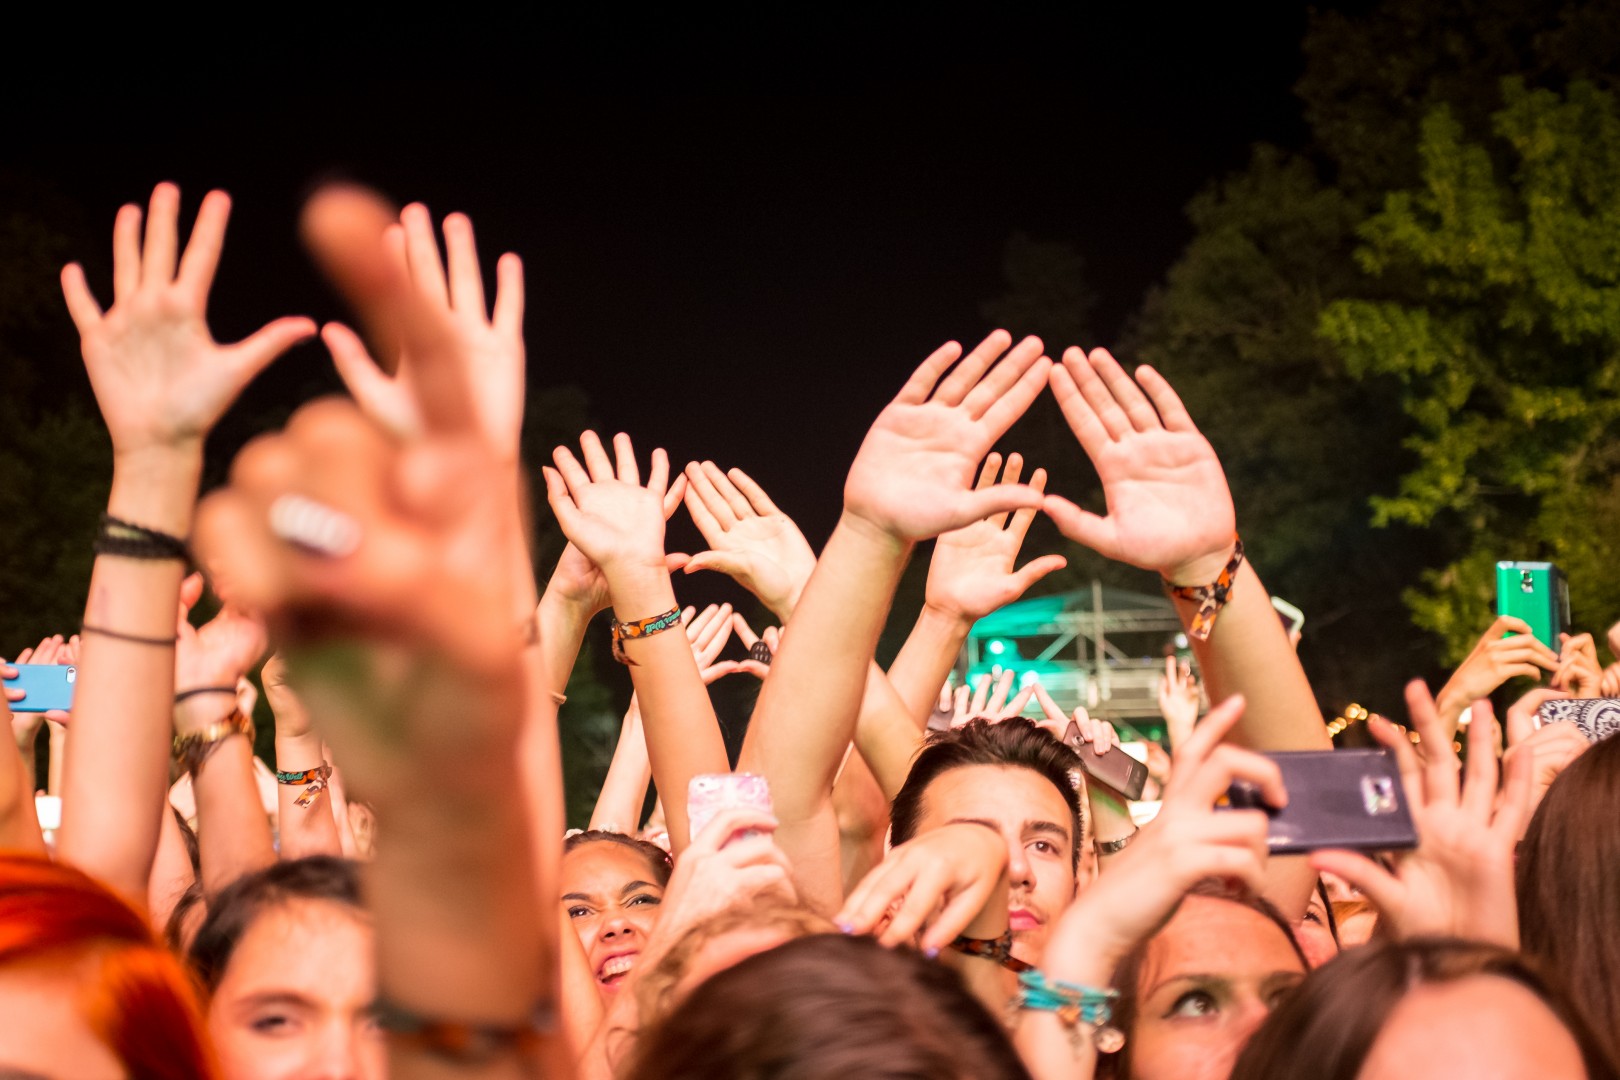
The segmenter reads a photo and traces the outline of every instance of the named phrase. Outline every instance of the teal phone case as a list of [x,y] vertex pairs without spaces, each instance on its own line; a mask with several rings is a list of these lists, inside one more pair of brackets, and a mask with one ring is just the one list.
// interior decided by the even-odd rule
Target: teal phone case
[[42,712],[52,710],[71,710],[74,685],[76,681],[76,667],[71,665],[25,665],[13,665],[19,673],[17,679],[4,679],[6,689],[20,688],[26,692],[22,700],[9,702],[12,712]]
[[1556,565],[1546,562],[1497,562],[1497,614],[1520,618],[1531,627],[1532,635],[1556,652],[1561,648],[1560,635],[1567,630],[1569,619],[1568,585]]

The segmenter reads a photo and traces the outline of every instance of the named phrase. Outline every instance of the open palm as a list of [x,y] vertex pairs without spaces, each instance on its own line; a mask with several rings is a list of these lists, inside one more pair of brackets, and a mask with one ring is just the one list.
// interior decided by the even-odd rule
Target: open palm
[[[1110,558],[1160,573],[1176,581],[1190,573],[1194,584],[1213,579],[1230,551],[1236,518],[1230,490],[1214,449],[1196,428],[1170,385],[1151,368],[1138,369],[1139,386],[1104,349],[1089,354],[1072,347],[1051,373],[1051,386],[1068,422],[1098,472],[1106,502],[1106,517],[1087,512],[1060,496],[1047,496],[1045,510],[1065,535]],[[1213,569],[1203,569],[1214,555]]]

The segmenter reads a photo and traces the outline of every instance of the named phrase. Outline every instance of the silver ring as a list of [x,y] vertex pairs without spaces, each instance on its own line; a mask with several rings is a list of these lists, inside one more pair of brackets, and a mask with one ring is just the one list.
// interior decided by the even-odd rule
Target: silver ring
[[330,558],[340,558],[351,554],[358,548],[361,538],[360,525],[350,516],[306,497],[294,494],[286,494],[276,498],[269,508],[269,523],[271,531],[276,537],[313,555]]

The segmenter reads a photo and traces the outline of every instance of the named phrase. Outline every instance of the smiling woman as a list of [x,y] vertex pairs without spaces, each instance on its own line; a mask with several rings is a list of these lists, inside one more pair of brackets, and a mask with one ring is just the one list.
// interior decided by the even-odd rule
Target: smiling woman
[[660,905],[672,871],[668,854],[656,846],[613,831],[594,830],[575,834],[566,843],[561,876],[561,904],[583,946],[599,988],[604,995],[615,993],[638,961],[660,913]]

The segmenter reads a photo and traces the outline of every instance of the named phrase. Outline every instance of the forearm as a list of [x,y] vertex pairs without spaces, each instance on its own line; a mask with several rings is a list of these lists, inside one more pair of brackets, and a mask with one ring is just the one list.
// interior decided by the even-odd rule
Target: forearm
[[[216,744],[192,774],[197,811],[200,876],[205,894],[211,896],[242,876],[272,864],[276,859],[268,820],[261,803],[253,773],[252,745],[247,737],[230,735]],[[176,733],[183,735],[218,720],[223,695],[201,695],[181,703],[174,709]]]
[[633,700],[630,709],[626,713],[614,754],[600,790],[589,824],[590,829],[611,829],[634,835],[640,823],[641,812],[652,775],[638,706]]
[[913,628],[889,669],[888,678],[917,728],[923,728],[940,691],[951,671],[971,629],[971,623],[925,604]]
[[[183,566],[178,560],[145,560],[103,555],[95,559],[86,611],[72,723],[68,731],[63,780],[63,822],[57,838],[59,857],[103,881],[131,902],[144,906],[167,784],[175,653],[173,646],[134,642],[94,632],[91,627],[164,642],[173,640]],[[188,536],[201,458],[197,452],[154,453],[115,460],[109,514],[175,536]]]
[[558,595],[549,586],[537,605],[536,616],[540,649],[547,676],[547,689],[557,695],[563,695],[583,644],[592,614]]
[[[0,850],[44,855],[46,851],[33,799],[33,764],[22,756],[12,740],[11,749],[0,751]],[[9,717],[0,709],[0,723]]]
[[161,820],[160,838],[154,861],[148,892],[149,920],[154,930],[161,934],[180,898],[196,879],[182,832],[182,827],[173,810],[166,803]]
[[[309,785],[277,784],[280,858],[290,860],[315,855],[342,855],[342,845],[329,778],[327,784],[311,795]],[[276,771],[290,773],[319,769],[325,764],[323,742],[314,732],[285,736],[278,732],[275,742]],[[306,795],[309,799],[305,805],[297,805]]]
[[[1243,716],[1232,732],[1232,742],[1247,748],[1261,751],[1327,749],[1332,746],[1309,682],[1264,587],[1251,565],[1245,560],[1238,573],[1230,599],[1220,611],[1207,641],[1191,640],[1212,705],[1240,692],[1247,701]],[[1184,626],[1190,629],[1198,605],[1178,598],[1174,603]]]
[[832,799],[840,837],[843,891],[845,895],[882,861],[889,822],[889,799],[859,753],[849,753],[834,783]]
[[907,777],[913,760],[922,742],[923,734],[893,684],[892,678],[885,678],[874,662],[870,672],[856,727],[855,743],[858,751],[885,797],[892,801]]
[[[729,772],[729,761],[707,688],[703,683],[689,642],[676,626],[659,633],[623,643],[642,718],[645,740],[654,782],[663,796],[671,846],[678,853],[689,840],[686,794],[692,777],[706,773]],[[677,606],[668,571],[651,565],[637,568],[616,568],[607,572],[615,616],[626,623],[664,614]]]
[[909,546],[846,513],[835,529],[785,632],[781,649],[764,684],[741,753],[739,768],[764,774],[770,781],[777,815],[785,824],[808,818],[827,805],[837,769],[853,737],[867,683],[867,674],[888,608],[910,550]]

